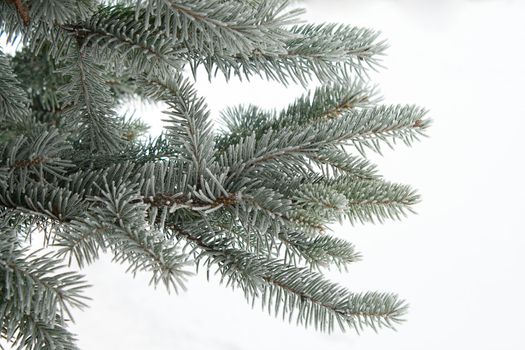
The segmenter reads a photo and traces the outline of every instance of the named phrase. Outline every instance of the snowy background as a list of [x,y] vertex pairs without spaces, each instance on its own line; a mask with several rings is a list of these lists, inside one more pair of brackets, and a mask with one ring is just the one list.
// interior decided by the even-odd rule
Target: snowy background
[[[355,243],[364,260],[353,265],[347,274],[329,273],[329,277],[356,291],[376,290],[397,292],[411,304],[407,319],[396,331],[323,334],[291,325],[269,315],[258,307],[253,310],[243,299],[240,291],[231,291],[198,274],[187,283],[188,291],[175,296],[148,287],[146,276],[132,277],[124,272],[125,268],[103,259],[85,270],[92,287],[88,292],[93,299],[88,310],[77,313],[73,331],[78,334],[80,347],[85,350],[169,350],[173,349],[250,350],[266,349],[439,350],[447,349],[512,350],[525,349],[525,273],[525,233],[523,221],[525,193],[523,181],[525,142],[522,134],[525,129],[524,79],[525,75],[525,1],[401,0],[380,1],[362,0],[311,0],[305,2],[308,9],[307,19],[316,22],[342,22],[381,30],[390,45],[383,63],[387,68],[371,75],[378,85],[386,103],[416,103],[429,109],[434,122],[428,138],[410,148],[401,146],[380,156],[370,154],[387,179],[412,185],[422,194],[423,202],[415,207],[418,213],[402,221],[373,226],[334,226],[335,233]],[[202,74],[198,87],[215,114],[227,105],[253,103],[272,108],[284,106],[304,91],[298,87],[285,88],[277,84],[260,81],[244,84],[217,79],[210,85]],[[155,133],[161,125],[158,111],[143,108],[139,111],[153,124]]]

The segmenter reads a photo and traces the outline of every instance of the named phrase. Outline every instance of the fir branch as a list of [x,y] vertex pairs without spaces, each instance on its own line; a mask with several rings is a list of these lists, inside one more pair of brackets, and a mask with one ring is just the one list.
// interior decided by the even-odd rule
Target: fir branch
[[[238,140],[243,137],[249,136],[255,129],[262,134],[270,128],[271,128],[271,123],[275,118],[275,113],[272,111],[265,110],[254,105],[241,105],[233,107],[228,107],[220,113],[220,122],[223,127],[223,131],[217,138],[221,141],[216,144],[223,143],[228,146],[237,142],[228,141],[229,138],[234,138]],[[225,147],[219,147],[220,149]]]
[[178,254],[176,246],[167,241],[159,234],[155,235],[150,232],[127,228],[114,231],[110,238],[110,245],[115,254],[114,261],[128,264],[127,271],[131,271],[134,275],[139,271],[148,271],[152,273],[150,280],[150,285],[156,286],[162,282],[168,292],[173,289],[176,293],[180,288],[184,289],[184,285],[187,277],[190,273],[183,269],[187,264],[183,255]]
[[64,325],[57,322],[53,324],[46,323],[32,317],[30,313],[21,315],[17,312],[12,310],[11,304],[8,301],[3,308],[5,315],[2,320],[2,327],[0,330],[0,335],[19,349],[32,350],[57,349],[66,350],[80,350],[76,345],[76,339],[74,335],[68,331]]
[[427,111],[419,107],[411,105],[384,106],[370,107],[369,103],[373,97],[373,93],[357,83],[348,87],[337,86],[325,86],[318,89],[311,95],[306,95],[300,98],[277,116],[271,112],[263,111],[253,105],[246,108],[228,109],[222,116],[229,133],[224,133],[217,138],[218,155],[225,153],[228,147],[239,144],[251,137],[258,140],[272,132],[277,133],[281,131],[292,130],[302,131],[306,128],[312,127],[320,132],[330,128],[337,128],[342,131],[346,131],[347,135],[339,135],[340,140],[354,145],[360,153],[364,154],[364,146],[380,152],[380,144],[385,143],[391,147],[399,139],[409,146],[420,135],[425,136],[424,132],[432,122],[424,117]]
[[414,141],[418,141],[420,136],[426,136],[425,132],[431,124],[431,120],[424,117],[428,112],[424,109],[413,105],[379,106],[346,115],[343,118],[354,124],[359,131],[349,139],[360,153],[364,155],[364,146],[381,154],[381,142],[387,145],[392,149],[398,139],[407,145],[411,145]]
[[227,78],[234,75],[240,78],[258,75],[270,80],[276,80],[284,84],[299,83],[306,86],[308,82],[315,78],[324,83],[335,81],[346,83],[353,72],[363,76],[367,68],[374,68],[379,65],[378,57],[382,55],[386,47],[385,41],[378,41],[379,33],[368,29],[334,24],[304,25],[292,27],[289,31],[290,38],[284,40],[284,52],[273,52],[265,50],[264,45],[251,52],[243,53],[232,56],[216,52],[212,55],[195,52],[189,52],[192,66],[204,65],[210,75],[217,70],[221,71]]
[[45,2],[39,1],[31,1],[30,13],[33,17],[33,20],[35,27],[45,22],[48,26],[59,25],[71,22],[80,21],[88,17],[96,7],[96,2],[91,0],[46,0]]
[[137,172],[141,166],[129,161],[125,162],[118,162],[102,169],[93,168],[88,170],[79,170],[69,173],[68,181],[57,181],[57,186],[63,187],[72,192],[82,194],[83,197],[88,198],[102,195],[102,189],[100,185],[106,182],[110,183],[137,182],[138,180]]
[[[255,7],[247,5],[242,2],[228,2],[213,0],[209,1],[147,0],[145,7],[146,13],[156,17],[152,27],[161,27],[167,34],[173,36],[183,43],[190,50],[201,50],[210,56],[224,51],[234,54],[253,51],[262,46],[274,51],[281,51],[281,40],[289,36],[280,27],[294,22],[297,15],[302,11],[294,10],[287,12],[286,2],[276,1],[268,1],[262,2]],[[149,16],[146,16],[146,25],[149,25]]]
[[73,319],[69,307],[82,308],[87,306],[84,300],[89,299],[82,294],[87,285],[82,276],[70,271],[65,271],[60,262],[49,253],[44,255],[38,255],[34,252],[28,255],[28,249],[19,247],[11,232],[1,232],[2,240],[0,247],[0,268],[1,274],[4,278],[0,287],[4,301],[10,302],[12,307],[20,313],[29,314],[34,318],[51,325],[55,323],[57,315],[62,324],[66,318]]
[[78,267],[82,268],[95,262],[99,257],[100,252],[106,252],[108,244],[106,243],[105,236],[106,231],[97,222],[97,218],[88,212],[81,219],[73,220],[62,230],[56,233],[52,245],[58,248],[57,256],[63,258],[68,258],[68,265],[71,266],[74,257]]
[[[274,165],[292,165],[296,166],[304,161],[303,155],[315,152],[321,143],[327,142],[321,133],[319,138],[308,129],[301,132],[286,130],[279,132],[270,131],[265,134],[258,140],[255,133],[248,137],[244,138],[238,144],[229,146],[227,150],[220,156],[219,161],[222,167],[230,169],[228,182],[232,182],[242,176],[248,176],[250,173],[263,166]],[[321,142],[316,141],[323,138]]]
[[88,20],[78,24],[61,26],[65,31],[80,35],[85,38],[82,44],[92,47],[96,47],[97,59],[107,65],[112,61],[117,71],[123,69],[122,60],[127,61],[124,66],[136,73],[145,73],[155,76],[166,76],[171,74],[174,68],[180,68],[182,50],[177,46],[175,41],[160,30],[149,29],[142,25],[144,13],[135,21],[135,12],[132,8],[121,6],[103,7]]
[[60,222],[66,223],[80,215],[86,207],[84,200],[79,194],[71,192],[64,188],[54,186],[50,184],[36,183],[30,181],[24,184],[18,183],[11,187],[6,187],[0,186],[0,205],[7,208],[11,208],[21,212],[49,219]]
[[366,66],[373,68],[379,64],[379,56],[383,55],[387,46],[384,40],[379,41],[379,32],[369,29],[340,24],[308,24],[292,27],[291,32],[299,35],[288,43],[288,56],[294,55],[312,60],[310,68],[320,81],[331,81],[331,77],[338,76],[348,82],[349,74],[353,71],[361,74]]
[[78,170],[95,170],[107,169],[120,164],[128,164],[132,161],[137,167],[149,163],[164,161],[169,158],[176,158],[178,154],[164,134],[156,138],[141,139],[131,142],[127,142],[125,146],[117,153],[106,154],[86,154],[85,150],[74,150],[71,154],[72,163],[74,163]]
[[[290,191],[290,196],[296,208],[294,211],[297,211],[303,217],[315,218],[318,222],[331,223],[337,220],[342,221],[342,214],[348,203],[347,198],[336,190],[322,183],[303,183],[294,190]],[[291,215],[294,216],[293,211]]]
[[[34,132],[25,137],[21,136],[3,145],[5,147],[0,147],[0,153],[3,159],[0,164],[4,163],[9,169],[13,180],[18,179],[23,183],[27,178],[31,178],[45,182],[45,177],[53,176],[62,177],[67,170],[73,166],[69,160],[65,158],[65,152],[71,149],[71,145],[67,143],[64,136],[59,133],[57,129],[51,128],[49,131],[45,130],[37,130],[42,132]],[[13,181],[10,186],[14,186]]]
[[104,72],[94,61],[87,48],[82,45],[83,36],[78,34],[79,43],[70,47],[66,63],[60,73],[70,77],[71,81],[59,90],[65,95],[62,105],[72,105],[63,116],[71,119],[70,123],[77,121],[82,124],[81,139],[86,140],[88,149],[104,153],[118,151],[122,146],[123,141],[119,134],[113,119],[112,102],[108,87],[105,85]]
[[4,121],[7,119],[16,119],[29,116],[29,100],[25,91],[23,90],[21,85],[14,73],[9,60],[0,49],[0,111],[3,111],[0,115],[0,121]]
[[[93,222],[87,221],[105,233],[105,239],[108,245],[115,253],[115,262],[128,262],[128,270],[135,274],[139,271],[147,271],[152,273],[150,283],[156,286],[160,281],[164,284],[168,291],[173,288],[176,292],[183,285],[187,272],[183,269],[186,264],[185,257],[177,253],[177,247],[172,242],[166,241],[162,235],[148,228],[145,219],[146,206],[136,203],[140,198],[136,191],[137,185],[125,182],[115,183],[108,183],[106,178],[104,186],[101,190],[101,197],[93,197],[94,203],[92,209]],[[78,248],[71,250],[70,253],[79,252]],[[82,256],[77,254],[76,259],[81,260]],[[63,250],[63,254],[68,253]]]
[[355,109],[368,107],[375,102],[375,91],[363,85],[359,80],[353,83],[326,85],[322,86],[300,97],[279,113],[263,110],[255,106],[230,108],[221,113],[222,122],[228,130],[217,136],[218,152],[223,152],[227,146],[238,143],[242,138],[251,135],[255,129],[258,137],[271,130],[280,130],[286,128],[303,128],[317,123],[336,118]]
[[314,154],[308,155],[308,158],[320,169],[322,174],[328,178],[336,178],[339,176],[343,176],[350,177],[361,180],[375,180],[380,178],[380,175],[378,175],[376,166],[366,159],[346,153],[343,149],[335,147],[325,147],[327,148],[322,148]]
[[321,275],[307,270],[284,264],[280,261],[258,256],[232,248],[227,248],[222,244],[218,245],[212,235],[206,232],[204,227],[190,229],[175,225],[170,227],[176,235],[194,244],[203,251],[205,256],[209,256],[208,265],[218,264],[222,275],[222,280],[227,279],[226,284],[242,288],[247,298],[261,297],[263,308],[267,305],[269,313],[275,312],[276,316],[280,312],[291,321],[297,309],[296,322],[305,326],[311,326],[324,331],[332,331],[336,321],[342,329],[349,327],[359,331],[366,325],[374,328],[385,327],[393,328],[395,323],[400,322],[402,316],[406,311],[406,304],[393,294],[373,293],[355,294],[333,283],[326,281]]
[[279,255],[284,248],[284,261],[290,265],[297,265],[303,261],[313,270],[321,270],[322,267],[328,269],[334,264],[339,270],[346,269],[348,265],[361,260],[361,254],[355,251],[354,245],[344,240],[327,235],[317,235],[313,237],[299,232],[281,232],[278,237],[280,242],[278,249]]
[[34,49],[41,45],[46,41],[55,39],[56,30],[54,26],[83,20],[89,16],[95,9],[97,5],[96,1],[90,0],[60,0],[30,1],[29,3],[25,0],[7,0],[0,2],[0,35],[7,35],[7,40],[11,43],[16,42],[19,38],[23,42],[31,45]]
[[345,216],[352,223],[358,221],[362,223],[379,221],[380,222],[387,218],[392,219],[401,219],[401,216],[406,216],[407,212],[414,212],[412,207],[419,202],[420,198],[416,191],[407,185],[397,184],[379,180],[367,181],[355,181],[353,178],[341,177],[337,179],[325,181],[329,186],[338,191],[346,197],[348,201],[347,206],[344,210]]
[[223,196],[218,197],[210,203],[211,202],[203,201],[197,197],[193,199],[182,193],[177,194],[169,193],[163,193],[159,192],[152,196],[143,197],[142,202],[149,205],[151,207],[155,207],[159,208],[168,207],[173,211],[182,208],[184,208],[197,211],[208,210],[224,206],[230,206],[236,204],[239,200],[237,194],[233,193]]
[[198,182],[200,187],[205,187],[200,178],[207,175],[207,170],[213,165],[214,159],[214,136],[207,106],[203,98],[199,98],[189,81],[178,75],[174,78],[147,80],[148,88],[145,93],[153,98],[162,100],[166,102],[171,109],[166,113],[169,117],[166,121],[171,124],[166,127],[168,131],[168,136],[173,145],[180,155],[188,164],[192,164],[194,170],[195,186]]
[[365,85],[359,79],[353,82],[349,81],[344,83],[336,84],[323,85],[297,99],[285,109],[281,111],[275,123],[281,127],[286,126],[303,126],[312,123],[329,119],[333,119],[338,117],[353,110],[370,107],[378,102],[375,89]]
[[[379,152],[385,143],[392,147],[398,140],[410,145],[431,126],[425,110],[416,106],[378,106],[374,90],[361,83],[369,70],[378,67],[386,46],[375,30],[335,24],[297,24],[297,13],[287,0],[109,0],[100,4],[95,0],[0,1],[0,32],[11,43],[20,38],[25,48],[12,60],[0,54],[0,236],[0,336],[28,350],[75,349],[73,336],[65,329],[70,317],[68,307],[83,307],[81,279],[74,272],[62,272],[61,259],[67,258],[82,267],[93,262],[102,252],[111,251],[116,262],[127,264],[130,273],[148,272],[154,285],[164,283],[168,290],[182,288],[191,256],[197,268],[203,265],[209,273],[215,266],[224,284],[242,288],[249,300],[259,298],[269,311],[307,326],[330,332],[337,323],[341,328],[392,327],[401,320],[407,305],[393,294],[375,293],[356,294],[325,279],[317,270],[334,265],[341,269],[360,258],[352,244],[323,233],[334,221],[371,222],[404,216],[420,199],[411,187],[383,181],[373,165],[363,157],[365,147]],[[252,106],[227,110],[223,115],[225,131],[218,135],[213,130],[209,108],[181,71],[186,63],[195,77],[197,68],[203,65],[212,79],[217,73],[248,78],[257,75],[284,83],[319,80],[325,85],[300,97],[279,113]],[[129,96],[167,104],[167,135],[148,141],[140,139],[146,125],[115,114],[114,109]],[[22,237],[42,229],[46,243],[58,246],[58,255],[31,256],[20,246]],[[362,156],[351,154],[353,145]]]
[[242,223],[248,223],[252,226],[257,227],[258,231],[271,235],[280,231],[282,226],[291,223],[288,217],[288,214],[292,208],[290,199],[286,198],[281,194],[268,188],[265,188],[261,183],[254,181],[249,188],[243,189],[238,196],[238,200],[234,209],[234,214]]
[[261,167],[279,164],[296,165],[304,162],[304,158],[316,153],[321,148],[349,144],[355,145],[360,152],[364,152],[363,147],[368,146],[380,152],[380,141],[390,145],[399,139],[410,145],[420,135],[424,135],[424,131],[430,124],[429,119],[423,119],[426,111],[416,106],[396,106],[392,107],[380,107],[364,109],[344,115],[339,118],[308,126],[301,129],[289,128],[268,131],[259,138],[255,133],[248,137],[244,138],[237,144],[231,145],[220,157],[220,162],[222,166],[230,168],[230,180]]

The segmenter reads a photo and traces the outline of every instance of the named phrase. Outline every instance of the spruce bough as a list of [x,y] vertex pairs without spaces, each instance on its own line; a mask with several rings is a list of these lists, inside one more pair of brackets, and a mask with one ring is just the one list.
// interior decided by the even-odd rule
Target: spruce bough
[[[367,70],[376,67],[386,45],[373,30],[337,24],[301,24],[301,11],[284,1],[167,0],[119,1],[71,0],[50,1],[0,0],[0,31],[9,41],[23,44],[13,57],[0,52],[0,336],[21,349],[76,349],[75,337],[66,329],[75,310],[87,307],[86,280],[70,267],[83,267],[95,261],[103,251],[111,254],[132,273],[146,272],[153,283],[178,292],[195,266],[219,273],[222,283],[242,290],[249,301],[260,300],[270,313],[319,330],[395,327],[405,313],[408,305],[392,293],[355,293],[326,279],[321,272],[333,265],[342,270],[360,258],[353,245],[326,232],[329,224],[345,220],[364,223],[401,218],[420,198],[410,186],[385,181],[365,157],[365,150],[379,152],[384,145],[411,144],[431,125],[424,109],[412,105],[380,106],[375,91],[364,82]],[[320,85],[279,112],[251,106],[231,107],[222,113],[222,129],[214,131],[208,107],[190,82],[202,66],[212,80],[217,74],[245,79],[258,76],[285,84]],[[118,107],[131,98],[165,103],[167,128],[156,138],[147,137],[147,127],[141,120],[117,113]],[[45,235],[45,248],[36,252],[29,248],[31,235]]]

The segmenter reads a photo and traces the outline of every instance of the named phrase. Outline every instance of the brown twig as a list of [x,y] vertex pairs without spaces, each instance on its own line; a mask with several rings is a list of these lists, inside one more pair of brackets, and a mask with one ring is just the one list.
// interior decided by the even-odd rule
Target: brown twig
[[38,165],[44,162],[45,160],[45,158],[41,156],[40,156],[33,159],[25,160],[20,160],[15,163],[13,167],[16,169],[24,168]]
[[15,7],[24,25],[24,26],[28,27],[30,23],[30,19],[28,7],[21,1],[23,0],[7,0],[11,3],[14,4]]

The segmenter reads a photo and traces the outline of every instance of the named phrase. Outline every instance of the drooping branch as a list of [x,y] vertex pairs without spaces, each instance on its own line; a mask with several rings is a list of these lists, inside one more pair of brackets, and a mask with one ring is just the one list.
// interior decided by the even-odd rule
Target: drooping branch
[[265,257],[259,257],[247,252],[217,244],[217,240],[211,233],[207,233],[204,225],[192,230],[178,225],[171,225],[174,234],[196,245],[204,253],[199,259],[209,257],[208,264],[217,264],[228,284],[242,288],[248,298],[255,298],[260,292],[264,308],[266,303],[270,313],[280,311],[291,320],[297,309],[296,320],[298,324],[311,325],[318,329],[332,331],[336,321],[341,328],[350,327],[359,331],[364,326],[393,328],[395,323],[400,322],[402,316],[406,311],[407,307],[404,301],[398,299],[396,295],[383,293],[373,293],[355,294],[336,284],[327,281],[320,274],[285,264],[283,262]]

